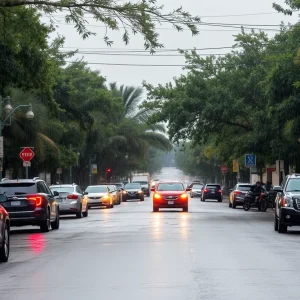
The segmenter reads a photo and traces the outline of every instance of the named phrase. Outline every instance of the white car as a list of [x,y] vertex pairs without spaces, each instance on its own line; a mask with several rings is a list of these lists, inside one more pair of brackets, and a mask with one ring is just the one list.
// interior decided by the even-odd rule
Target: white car
[[93,207],[97,207],[104,206],[107,208],[113,208],[114,204],[112,195],[109,193],[109,189],[108,186],[102,185],[96,185],[94,186],[88,186],[85,191],[85,196],[87,199],[89,208]]
[[202,191],[203,185],[199,184],[193,184],[191,189],[190,194],[191,198],[196,197],[201,197],[202,193]]

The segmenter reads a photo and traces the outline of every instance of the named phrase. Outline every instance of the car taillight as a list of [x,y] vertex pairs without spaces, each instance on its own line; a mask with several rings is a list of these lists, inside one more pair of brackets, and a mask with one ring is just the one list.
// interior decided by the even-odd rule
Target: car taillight
[[160,194],[156,193],[155,193],[153,197],[155,198],[153,199],[161,199],[162,198]]
[[186,194],[182,194],[180,197],[180,198],[185,200],[188,199],[188,195]]
[[222,194],[222,190],[217,191]]
[[204,189],[204,193],[207,193],[208,191],[208,189]]
[[243,193],[240,191],[234,191],[234,195],[238,195]]
[[67,198],[70,199],[78,199],[78,195],[72,194],[70,195],[68,195]]
[[282,206],[283,207],[287,207],[288,206],[287,203],[286,199],[283,197],[281,202]]
[[43,197],[41,196],[30,196],[26,198],[29,199],[27,200],[31,202],[31,203],[36,205],[37,206],[41,206],[42,204]]

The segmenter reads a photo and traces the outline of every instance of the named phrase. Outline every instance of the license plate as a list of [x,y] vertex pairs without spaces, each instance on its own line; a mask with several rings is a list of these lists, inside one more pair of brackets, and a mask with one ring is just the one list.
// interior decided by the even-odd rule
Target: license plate
[[21,201],[12,201],[11,204],[11,206],[20,206],[21,205]]
[[174,201],[168,201],[169,206],[170,205],[173,205],[174,203]]

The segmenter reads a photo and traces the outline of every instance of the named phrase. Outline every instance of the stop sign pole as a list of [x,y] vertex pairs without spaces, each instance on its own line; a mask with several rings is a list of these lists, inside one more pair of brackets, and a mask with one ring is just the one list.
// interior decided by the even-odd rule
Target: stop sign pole
[[31,149],[35,149],[32,147],[23,147],[20,149],[22,149],[20,153],[19,154],[20,157],[23,161],[23,166],[25,167],[26,173],[26,179],[28,179],[28,167],[32,166],[31,165],[31,161],[32,159],[35,155],[34,151]]

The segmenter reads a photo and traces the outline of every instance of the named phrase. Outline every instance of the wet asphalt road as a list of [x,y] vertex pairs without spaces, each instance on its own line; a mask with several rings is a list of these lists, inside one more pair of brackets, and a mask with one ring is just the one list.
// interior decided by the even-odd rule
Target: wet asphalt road
[[227,202],[219,203],[213,201],[203,203],[197,198],[190,199],[190,212],[166,211],[152,214],[151,198],[146,198],[145,202],[134,202],[124,203],[111,209],[91,209],[88,218],[78,219],[71,217],[62,217],[60,230],[42,234],[33,227],[17,229],[13,229],[11,240],[11,255],[8,263],[0,265],[0,300],[7,300],[77,300],[81,299],[134,300],[189,300],[215,300],[234,300],[253,299],[257,300],[292,299],[299,300],[300,271],[300,232],[294,231],[282,236],[273,231],[273,214],[254,211],[245,212],[241,209],[229,209]]

